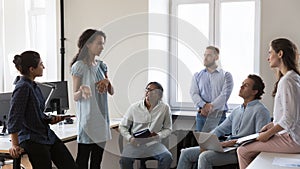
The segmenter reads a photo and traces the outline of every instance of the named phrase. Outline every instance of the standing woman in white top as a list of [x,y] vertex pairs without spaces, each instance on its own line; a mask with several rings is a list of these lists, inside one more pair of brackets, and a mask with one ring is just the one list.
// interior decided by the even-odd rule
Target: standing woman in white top
[[100,55],[104,48],[106,37],[104,32],[93,29],[88,29],[83,32],[78,41],[78,46],[79,50],[71,64],[71,72],[73,83],[74,100],[76,101],[76,110],[78,125],[77,124],[78,134],[77,140],[78,144],[78,148],[76,162],[80,169],[88,169],[88,164],[90,164],[89,169],[99,169],[101,164],[104,149],[106,141],[111,139],[108,108],[108,94],[113,95],[114,91],[113,87],[107,75],[107,67],[104,62],[95,58],[95,57]]
[[275,97],[274,104],[274,121],[268,124],[261,129],[261,132],[256,142],[237,148],[240,169],[246,168],[250,163],[260,152],[293,153],[300,153],[300,105],[297,98],[300,96],[300,75],[298,67],[298,51],[296,45],[288,39],[280,38],[272,41],[270,45],[268,61],[271,68],[278,68],[278,80],[275,84],[273,95]]

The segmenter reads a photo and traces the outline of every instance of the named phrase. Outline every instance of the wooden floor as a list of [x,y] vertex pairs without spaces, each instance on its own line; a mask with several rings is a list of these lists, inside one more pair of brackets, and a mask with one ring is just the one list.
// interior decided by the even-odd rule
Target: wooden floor
[[[27,155],[24,155],[21,159],[21,163],[25,168],[26,169],[32,169],[32,167],[28,159]],[[1,169],[13,169],[13,165],[11,164],[12,165],[7,165],[3,166],[3,168]]]

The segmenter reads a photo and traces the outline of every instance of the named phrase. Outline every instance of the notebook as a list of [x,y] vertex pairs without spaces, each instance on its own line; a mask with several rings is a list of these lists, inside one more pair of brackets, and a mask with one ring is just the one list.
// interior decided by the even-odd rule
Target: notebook
[[259,135],[259,133],[255,133],[253,134],[239,138],[236,143],[239,145],[243,145],[254,142],[255,140],[256,142],[256,139]]
[[193,132],[194,135],[200,147],[207,150],[211,150],[219,152],[227,152],[235,149],[238,147],[225,147],[223,148],[218,138],[215,134],[211,133],[199,132]]
[[151,136],[151,133],[149,129],[146,129],[133,133],[133,136],[136,138],[147,138]]

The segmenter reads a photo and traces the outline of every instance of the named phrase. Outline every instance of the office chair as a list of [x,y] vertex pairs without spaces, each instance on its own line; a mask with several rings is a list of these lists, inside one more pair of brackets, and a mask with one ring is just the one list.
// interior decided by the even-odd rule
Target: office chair
[[[157,160],[152,157],[149,157],[145,158],[134,158],[139,161],[140,167],[139,169],[149,169],[151,168],[147,168],[146,163],[148,160],[155,160],[155,161]],[[119,143],[119,149],[121,154],[122,154],[124,146],[124,139],[122,135],[120,133],[119,137],[119,141],[118,139]]]

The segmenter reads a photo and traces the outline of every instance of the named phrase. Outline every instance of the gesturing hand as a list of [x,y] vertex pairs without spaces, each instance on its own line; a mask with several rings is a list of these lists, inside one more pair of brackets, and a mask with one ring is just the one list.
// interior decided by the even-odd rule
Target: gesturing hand
[[82,95],[83,98],[86,99],[90,98],[92,95],[91,88],[87,85],[84,85],[80,86],[80,88]]
[[108,88],[109,83],[110,85],[110,81],[107,79],[103,79],[101,80],[96,83],[96,84],[98,91],[98,92],[102,94],[103,93],[107,92]]

